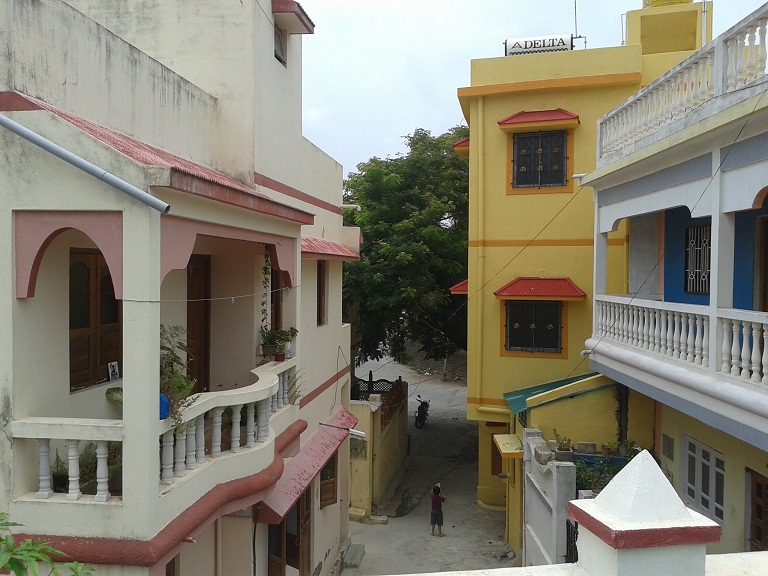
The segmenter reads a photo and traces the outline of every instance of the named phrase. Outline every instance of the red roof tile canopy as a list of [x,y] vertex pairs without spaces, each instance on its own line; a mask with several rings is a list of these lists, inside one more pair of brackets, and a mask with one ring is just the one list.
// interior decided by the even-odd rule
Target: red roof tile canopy
[[299,3],[293,0],[272,0],[272,10],[277,26],[288,33],[295,34],[314,34],[314,24],[302,7]]
[[566,126],[578,125],[579,121],[579,116],[561,108],[550,110],[528,111],[521,111],[498,121],[498,124],[503,130],[523,127],[527,125]]
[[341,243],[319,238],[309,237],[302,237],[301,244],[302,257],[308,259],[331,260],[359,260],[359,254],[345,245]]
[[186,192],[304,224],[313,224],[314,215],[274,201],[267,196],[215,170],[193,162],[102,126],[96,124],[37,99],[18,92],[1,92],[0,97],[0,111],[14,111],[45,110],[68,122],[97,140],[141,165],[171,169],[171,178],[170,187]]
[[470,138],[466,137],[454,143],[453,146],[454,151],[459,158],[466,159],[469,157],[469,152]]
[[518,277],[494,292],[495,296],[504,299],[553,300],[580,300],[586,298],[586,293],[582,290],[568,277],[556,278]]
[[460,282],[449,288],[450,294],[468,294],[468,279]]
[[343,408],[339,409],[326,423],[331,426],[320,426],[310,440],[302,446],[300,452],[288,462],[280,479],[275,485],[274,489],[263,501],[264,507],[259,517],[259,521],[271,524],[278,524],[308,487],[314,478],[330,459],[349,434],[346,429],[354,427],[357,423],[358,419]]

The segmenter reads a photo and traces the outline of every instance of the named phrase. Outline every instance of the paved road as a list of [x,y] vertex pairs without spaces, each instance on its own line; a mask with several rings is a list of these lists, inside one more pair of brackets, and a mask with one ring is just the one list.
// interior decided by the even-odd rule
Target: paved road
[[[368,370],[374,370],[374,378],[396,379],[399,375],[409,382],[409,433],[411,440],[410,456],[401,479],[391,498],[376,512],[390,517],[384,525],[350,522],[351,543],[365,545],[365,553],[359,567],[346,567],[341,576],[367,576],[405,574],[470,569],[502,568],[515,565],[514,561],[503,556],[509,551],[504,541],[504,513],[481,509],[476,504],[477,454],[477,424],[466,421],[466,382],[460,381],[442,382],[439,374],[419,373],[406,367],[385,360],[360,366],[356,371],[359,376],[367,375]],[[427,493],[436,482],[440,482],[447,500],[444,505],[445,524],[443,529],[446,537],[431,537],[429,524],[430,506]],[[430,401],[429,419],[423,428],[417,430],[413,423],[418,394]]]

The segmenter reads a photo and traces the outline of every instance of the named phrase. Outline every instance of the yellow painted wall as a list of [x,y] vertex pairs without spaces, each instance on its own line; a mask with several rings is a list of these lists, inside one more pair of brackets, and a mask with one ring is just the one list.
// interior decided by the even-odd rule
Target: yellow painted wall
[[[517,112],[562,108],[579,116],[579,125],[573,128],[566,177],[594,170],[597,119],[701,46],[700,35],[688,52],[669,43],[670,54],[658,54],[662,46],[640,46],[640,26],[648,41],[655,40],[651,27],[666,24],[661,20],[636,21],[638,41],[619,47],[483,59],[471,62],[471,86],[457,90],[460,104],[470,129],[469,164],[470,209],[468,262],[469,266],[467,389],[467,418],[479,422],[478,502],[496,506],[507,493],[507,541],[517,550],[521,525],[521,486],[511,482],[501,485],[490,474],[490,434],[481,423],[488,421],[515,421],[503,398],[503,393],[590,372],[588,361],[579,355],[592,331],[593,205],[591,188],[580,188],[578,180],[571,182],[572,191],[555,193],[530,189],[530,194],[508,189],[508,163],[511,134],[501,130],[497,122]],[[503,302],[492,293],[519,276],[570,277],[588,296],[583,300],[565,302],[563,345],[562,354],[507,354],[503,349]],[[589,440],[583,436],[604,436],[616,441],[615,400],[609,391],[589,397],[540,409],[539,416],[545,436],[555,427],[577,440]],[[626,293],[628,286],[626,223],[621,223],[617,231],[609,236],[608,259],[609,265],[608,292]],[[629,434],[634,441],[653,446],[654,405],[645,399],[631,399]],[[696,37],[695,27],[701,8],[690,4],[639,11],[643,15],[671,14],[682,22],[674,33]],[[585,406],[577,410],[564,406]]]
[[661,431],[674,439],[674,459],[660,458],[660,466],[671,480],[674,487],[682,494],[682,465],[685,454],[685,447],[680,440],[683,435],[687,435],[723,454],[725,462],[724,524],[720,542],[707,547],[707,553],[724,553],[747,551],[745,524],[747,517],[749,490],[747,483],[749,476],[747,470],[753,470],[764,476],[768,476],[768,454],[729,435],[705,425],[699,421],[664,405],[661,410]]
[[571,397],[566,397],[531,409],[529,413],[529,427],[540,429],[545,440],[554,440],[553,430],[557,429],[559,435],[571,438],[575,446],[578,441],[595,442],[598,450],[603,443],[616,442],[618,434],[618,425],[615,414],[617,406],[615,395],[615,386],[607,386],[590,392]]
[[368,449],[373,443],[372,430],[373,416],[368,402],[358,401],[350,401],[348,409],[358,420],[355,428],[366,433],[366,441],[358,442],[350,442],[349,506],[365,510],[366,516],[371,514],[373,464],[373,450]]
[[[491,454],[494,434],[505,434],[509,432],[509,427],[496,426],[490,427],[481,422],[478,432],[478,468],[479,472],[477,493],[478,503],[490,509],[504,509],[506,502],[506,482],[495,475],[491,474]],[[504,419],[499,419],[494,422],[504,422]]]

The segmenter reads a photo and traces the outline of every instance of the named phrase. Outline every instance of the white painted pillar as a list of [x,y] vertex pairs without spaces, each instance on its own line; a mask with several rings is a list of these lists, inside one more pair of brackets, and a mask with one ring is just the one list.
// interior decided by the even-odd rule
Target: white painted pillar
[[649,453],[644,451],[632,460],[606,487],[595,499],[570,501],[569,516],[579,523],[578,549],[580,566],[585,574],[607,576],[646,576],[650,574],[663,574],[667,576],[705,576],[706,544],[720,540],[721,528],[717,523],[686,507]]
[[123,485],[122,490],[123,522],[131,528],[131,536],[138,540],[149,540],[168,522],[159,504],[161,462],[158,454],[159,432],[159,355],[160,305],[161,215],[138,202],[126,202],[123,215],[123,299],[122,304],[123,326],[123,354],[121,370],[123,377]]

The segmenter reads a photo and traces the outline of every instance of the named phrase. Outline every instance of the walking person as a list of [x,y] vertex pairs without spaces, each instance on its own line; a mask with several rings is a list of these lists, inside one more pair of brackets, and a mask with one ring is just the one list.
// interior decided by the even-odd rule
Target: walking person
[[435,537],[435,527],[437,526],[439,538],[445,535],[442,533],[443,519],[442,503],[446,501],[446,497],[442,493],[440,483],[437,483],[432,489],[430,494],[431,502],[431,535]]

